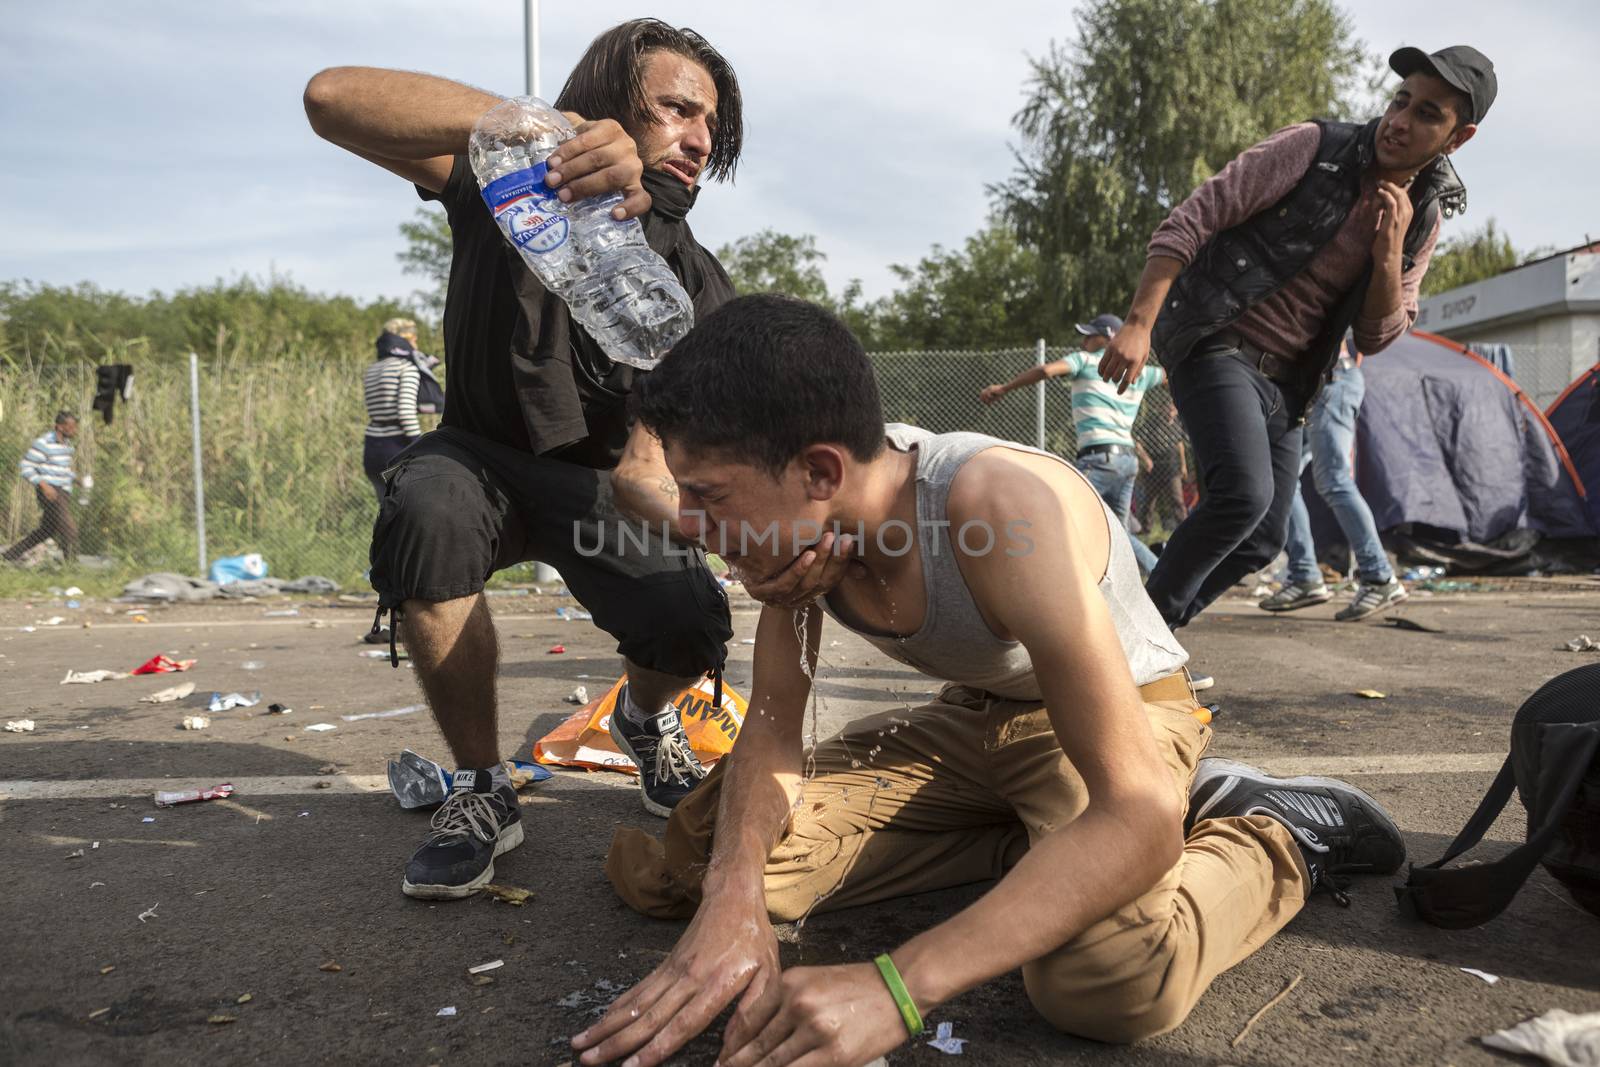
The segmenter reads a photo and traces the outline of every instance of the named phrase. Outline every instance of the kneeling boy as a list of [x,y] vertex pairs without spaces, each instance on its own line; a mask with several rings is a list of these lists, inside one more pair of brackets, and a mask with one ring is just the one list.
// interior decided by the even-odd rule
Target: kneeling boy
[[[1062,1031],[1122,1043],[1177,1027],[1215,976],[1249,955],[1295,915],[1308,895],[1346,872],[1392,873],[1405,848],[1389,816],[1365,793],[1331,779],[1274,779],[1241,764],[1201,758],[1209,739],[1183,672],[1187,656],[1145,595],[1128,541],[1088,481],[1057,457],[988,437],[884,425],[873,370],[855,338],[830,314],[804,303],[771,296],[735,300],[698,325],[643,385],[640,418],[659,436],[682,495],[682,521],[749,575],[778,570],[829,529],[854,557],[843,581],[821,600],[822,611],[890,656],[949,683],[932,704],[865,717],[806,755],[801,729],[823,626],[822,613],[765,607],[758,626],[750,709],[735,752],[672,814],[663,844],[633,830],[618,833],[606,869],[622,899],[647,915],[694,918],[668,959],[574,1042],[585,1065],[630,1055],[630,1067],[657,1065],[737,999],[720,1064],[862,1065],[915,1034],[923,1014],[976,984],[1020,967],[1032,1006]],[[774,921],[988,879],[997,883],[976,903],[870,963],[780,970]]]

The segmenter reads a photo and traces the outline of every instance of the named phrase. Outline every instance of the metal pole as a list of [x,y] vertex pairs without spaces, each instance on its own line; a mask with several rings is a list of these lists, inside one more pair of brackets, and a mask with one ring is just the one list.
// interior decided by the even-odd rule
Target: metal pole
[[[1047,379],[1041,379],[1036,388],[1036,447],[1041,450],[1046,449],[1046,393]],[[1044,338],[1039,338],[1037,342],[1037,364],[1042,369],[1046,364],[1046,342]]]
[[539,67],[539,19],[538,0],[525,0],[525,80],[527,95],[540,96]]
[[190,370],[195,516],[197,534],[199,577],[205,577],[208,567],[202,456],[201,414],[199,386],[198,357],[196,353],[190,352]]

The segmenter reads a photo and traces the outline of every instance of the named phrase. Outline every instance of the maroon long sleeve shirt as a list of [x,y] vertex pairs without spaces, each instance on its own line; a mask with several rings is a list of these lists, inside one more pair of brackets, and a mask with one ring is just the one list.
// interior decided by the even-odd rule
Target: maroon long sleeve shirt
[[[1315,159],[1321,136],[1317,125],[1308,122],[1283,128],[1239,155],[1174,209],[1153,235],[1146,253],[1174,258],[1187,266],[1207,240],[1276,204],[1298,184]],[[1364,173],[1361,196],[1334,237],[1284,286],[1247,310],[1232,326],[1243,338],[1266,351],[1288,358],[1302,357],[1339,301],[1359,280],[1370,254],[1380,212],[1374,175]],[[1402,279],[1403,297],[1400,308],[1379,319],[1359,313],[1353,324],[1356,345],[1362,353],[1378,353],[1411,327],[1417,315],[1418,292],[1439,235],[1438,219]]]

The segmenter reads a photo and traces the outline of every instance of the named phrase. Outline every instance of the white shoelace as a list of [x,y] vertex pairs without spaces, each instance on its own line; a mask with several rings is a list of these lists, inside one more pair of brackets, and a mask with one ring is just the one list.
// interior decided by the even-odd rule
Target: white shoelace
[[491,803],[492,794],[463,792],[452,794],[431,820],[430,842],[469,833],[484,842],[493,842],[499,834],[499,819]]
[[679,782],[686,782],[701,777],[701,767],[681,732],[674,731],[661,737],[656,751],[655,776],[658,785],[673,780]]

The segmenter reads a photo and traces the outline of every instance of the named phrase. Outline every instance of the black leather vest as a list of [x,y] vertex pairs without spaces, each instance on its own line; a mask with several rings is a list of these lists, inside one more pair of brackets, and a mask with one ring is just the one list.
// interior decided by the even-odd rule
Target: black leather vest
[[[1337,233],[1361,196],[1361,176],[1373,159],[1377,119],[1363,125],[1315,119],[1322,135],[1317,154],[1300,182],[1276,204],[1240,224],[1213,236],[1175,280],[1152,331],[1152,350],[1169,372],[1192,352],[1199,341],[1226,328],[1250,308],[1296,277]],[[1415,212],[1403,243],[1403,265],[1409,270],[1441,211],[1447,219],[1465,209],[1466,190],[1446,156],[1441,156],[1412,182],[1409,191]],[[1356,284],[1343,296],[1308,349],[1306,395],[1311,393],[1336,359],[1341,341],[1363,304],[1372,272],[1370,260]]]

